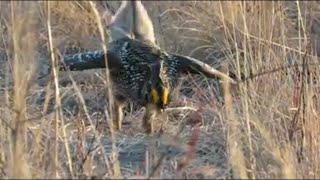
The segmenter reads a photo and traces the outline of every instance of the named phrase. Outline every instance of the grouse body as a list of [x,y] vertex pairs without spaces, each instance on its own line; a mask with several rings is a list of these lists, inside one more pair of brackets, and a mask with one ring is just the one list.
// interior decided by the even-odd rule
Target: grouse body
[[110,33],[111,40],[108,45],[106,54],[102,51],[87,52],[66,56],[60,66],[61,71],[68,69],[72,71],[101,68],[105,68],[107,60],[112,82],[113,92],[115,99],[115,121],[117,129],[121,129],[122,113],[122,109],[126,102],[130,101],[145,107],[146,111],[143,120],[143,125],[147,133],[152,133],[152,120],[155,115],[165,109],[168,105],[170,101],[170,95],[175,88],[180,77],[184,74],[201,74],[207,77],[214,78],[218,77],[233,80],[226,75],[218,71],[206,64],[196,59],[186,56],[166,52],[156,45],[152,22],[141,1],[123,1],[120,7],[114,16],[112,15],[105,19]]

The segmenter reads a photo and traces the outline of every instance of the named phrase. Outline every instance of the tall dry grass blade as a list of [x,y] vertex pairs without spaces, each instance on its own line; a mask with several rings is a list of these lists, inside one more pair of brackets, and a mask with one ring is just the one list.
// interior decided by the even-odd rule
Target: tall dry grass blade
[[[305,87],[305,81],[306,79],[304,78],[306,73],[305,74],[306,68],[306,55],[309,54],[307,50],[305,55],[299,54],[299,58],[303,61],[302,73],[299,78],[301,82],[300,85],[300,101],[298,109],[300,110],[300,109],[302,105],[302,118],[301,122],[299,122],[301,125],[301,135],[300,144],[300,148],[298,151],[298,159],[299,163],[302,159],[304,159],[303,155],[304,151],[305,141],[306,141],[305,136],[306,131],[305,130],[305,108],[306,104],[305,99],[305,92],[306,94]],[[303,47],[307,47],[308,45],[308,39],[306,33],[304,22],[301,13],[300,5],[299,1],[296,1],[296,3],[298,14],[298,35],[299,39],[298,43],[299,45],[299,49],[303,49]],[[304,40],[303,44],[302,45],[302,40]],[[303,35],[303,38],[301,38],[301,35]],[[301,31],[302,28],[302,33]]]
[[8,28],[11,35],[12,53],[13,58],[12,63],[13,82],[14,84],[13,112],[11,122],[12,126],[11,135],[9,135],[10,155],[9,161],[11,166],[10,167],[9,177],[14,178],[31,178],[32,176],[30,171],[30,167],[28,163],[28,149],[26,148],[28,144],[26,137],[27,133],[26,128],[27,128],[26,124],[22,122],[27,117],[26,108],[27,110],[26,98],[30,87],[34,78],[36,64],[35,66],[36,45],[35,41],[36,37],[35,28],[35,22],[34,20],[35,16],[34,3],[16,2],[10,2],[11,14],[11,27]]
[[[105,56],[105,62],[106,66],[105,70],[106,76],[106,82],[107,94],[110,114],[108,114],[108,111],[106,111],[107,115],[107,120],[111,126],[110,126],[113,130],[113,118],[114,118],[112,109],[114,108],[114,98],[112,94],[112,82],[110,79],[110,75],[107,56]],[[120,164],[118,160],[118,156],[115,144],[116,139],[115,141],[114,131],[112,130],[109,132],[111,133],[112,149],[111,159],[113,170],[113,178],[121,178]],[[107,54],[107,49],[106,44],[107,42],[105,38],[105,33],[102,22],[101,18],[95,5],[92,1],[89,1],[91,7],[95,15],[96,22],[98,26],[99,31],[102,42],[101,46],[102,46],[104,54]]]
[[291,150],[289,145],[286,144],[281,147],[280,147],[272,136],[270,131],[262,124],[258,121],[255,121],[255,125],[259,130],[261,135],[265,141],[266,146],[272,155],[277,161],[280,165],[280,168],[281,178],[286,179],[293,179],[297,178],[295,171],[296,171],[293,159],[293,154]]
[[[256,166],[254,154],[253,150],[251,128],[250,120],[251,121],[249,109],[249,102],[250,100],[248,96],[248,91],[244,90],[249,88],[247,87],[243,88],[240,88],[242,106],[244,109],[244,114],[246,121],[246,127],[248,146],[248,151],[249,156],[248,158],[249,160],[248,175],[250,179],[255,179],[255,173],[254,173]],[[247,25],[246,9],[246,4],[245,2],[242,8],[243,12],[242,15],[244,31],[245,31],[246,35],[243,39],[244,62],[244,72],[245,74],[249,74],[250,69],[247,69],[247,64],[249,64],[248,59],[249,55],[246,53],[250,53],[251,52],[247,50],[249,49],[250,49],[250,44],[248,43],[249,37],[248,38],[249,31]],[[244,86],[249,86],[245,82]],[[248,49],[247,48],[249,45]]]
[[[246,171],[246,167],[245,158],[241,148],[242,144],[240,139],[238,135],[236,135],[240,133],[239,130],[239,119],[236,118],[233,108],[232,98],[230,90],[230,84],[226,81],[222,83],[223,87],[224,97],[225,106],[226,110],[225,111],[227,122],[228,133],[227,137],[228,151],[230,157],[229,158],[229,164],[231,165],[232,173],[233,178],[239,178],[244,179],[248,178],[247,172]],[[231,16],[233,20],[231,21],[235,22],[235,14],[232,12]],[[236,39],[235,29],[234,27],[233,31],[234,33],[233,35]],[[239,65],[239,57],[237,56],[236,60]],[[222,12],[222,9],[220,5],[220,9]],[[234,26],[235,28],[235,24],[231,24]],[[236,48],[236,51],[238,51],[238,48]],[[222,19],[224,19],[223,16]]]
[[238,134],[240,134],[239,129],[239,123],[237,119],[233,110],[232,100],[228,83],[224,82],[223,84],[226,112],[226,116],[228,123],[228,128],[229,132],[228,133],[227,142],[229,150],[230,157],[229,158],[229,162],[232,168],[232,174],[233,178],[245,179],[249,178],[246,171],[246,167],[245,158],[241,148],[242,144],[240,139],[239,138]]
[[[96,138],[98,145],[98,146],[102,153],[101,153],[105,164],[107,169],[106,175],[104,176],[113,176],[114,173],[111,171],[113,170],[111,165],[110,164],[108,156],[107,158],[106,150],[105,150],[103,142],[101,140],[101,135],[97,134],[99,133],[96,128],[96,125],[94,124],[92,119],[90,115],[89,116],[89,111],[84,98],[81,92],[74,79],[71,75],[70,71],[66,71],[69,78],[70,78],[71,82],[76,94],[80,101],[80,103],[82,106],[84,113],[86,116],[90,124],[90,129],[91,127],[93,134],[94,132],[94,138]],[[109,113],[107,113],[107,120],[111,119],[109,115]],[[104,84],[106,85],[107,83],[105,79],[103,79]],[[92,141],[91,143],[93,143]],[[90,6],[91,8],[91,5]]]
[[50,1],[48,1],[47,4],[47,28],[48,34],[50,55],[51,59],[51,63],[53,74],[55,89],[55,101],[57,108],[56,112],[55,113],[55,142],[54,169],[56,178],[60,177],[58,169],[59,160],[58,156],[59,148],[59,122],[61,122],[62,127],[63,131],[63,135],[64,143],[67,155],[68,162],[69,168],[71,175],[72,179],[74,176],[74,174],[72,166],[72,160],[69,147],[68,141],[66,135],[65,127],[64,124],[64,120],[61,107],[61,100],[59,88],[58,73],[58,71],[56,67],[57,62],[54,53],[54,49],[51,28],[52,30],[51,23],[51,14]]
[[71,79],[72,85],[78,97],[83,108],[85,114],[89,121],[91,127],[94,134],[94,136],[97,140],[99,148],[101,149],[103,158],[105,163],[107,167],[107,171],[110,176],[112,175],[110,163],[106,155],[106,152],[103,144],[102,143],[100,135],[99,135],[95,125],[93,122],[93,121],[89,114],[88,108],[87,108],[85,100],[79,88],[76,84],[75,80],[74,79],[70,74],[70,72],[68,72],[68,77]]

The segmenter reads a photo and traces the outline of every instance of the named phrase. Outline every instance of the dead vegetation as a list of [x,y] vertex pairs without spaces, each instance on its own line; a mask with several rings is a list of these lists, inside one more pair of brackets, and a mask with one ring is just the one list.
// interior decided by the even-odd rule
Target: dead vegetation
[[[227,68],[236,75],[246,77],[266,71],[277,70],[251,79],[237,86],[231,86],[201,77],[186,77],[179,87],[167,112],[168,117],[161,117],[157,122],[158,133],[150,137],[146,136],[141,128],[142,109],[131,104],[127,107],[123,130],[116,132],[110,131],[108,99],[104,82],[105,70],[94,70],[70,73],[74,80],[70,79],[68,72],[58,72],[59,89],[55,89],[54,81],[48,77],[40,80],[38,76],[50,63],[50,42],[53,50],[63,54],[103,48],[100,34],[93,8],[89,2],[78,1],[47,2],[13,2],[0,2],[0,89],[0,178],[146,178],[150,177],[161,178],[320,178],[319,126],[320,100],[318,47],[320,3],[316,2],[301,2],[261,1],[257,2],[173,1],[151,1],[143,2],[153,21],[158,44],[166,50],[192,56],[207,62],[218,68]],[[107,3],[116,10],[120,6],[120,1],[102,2],[93,2],[101,16]],[[48,24],[48,6],[50,19]],[[57,113],[61,108],[61,114]]]

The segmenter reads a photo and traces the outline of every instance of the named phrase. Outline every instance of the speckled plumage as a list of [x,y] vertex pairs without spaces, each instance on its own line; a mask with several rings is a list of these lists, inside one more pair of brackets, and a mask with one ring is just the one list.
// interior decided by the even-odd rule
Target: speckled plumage
[[[161,50],[159,47],[152,43],[147,41],[141,41],[128,38],[124,38],[111,42],[108,47],[108,54],[119,57],[119,58],[115,60],[110,56],[108,56],[109,67],[111,71],[111,79],[115,87],[114,92],[118,95],[123,96],[123,98],[129,99],[134,102],[137,102],[143,106],[147,104],[145,96],[147,92],[144,92],[149,84],[150,87],[152,83],[156,84],[158,80],[172,91],[175,86],[180,76],[178,69],[180,64],[178,60],[171,55]],[[104,51],[95,51],[91,52],[81,53],[64,57],[65,66],[61,64],[60,70],[65,70],[67,66],[71,70],[81,70],[97,68],[105,68]],[[114,61],[120,61],[115,65]]]

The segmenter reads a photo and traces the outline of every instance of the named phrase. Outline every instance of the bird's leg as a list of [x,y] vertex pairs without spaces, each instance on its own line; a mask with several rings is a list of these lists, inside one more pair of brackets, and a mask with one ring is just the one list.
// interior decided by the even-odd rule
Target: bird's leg
[[116,128],[116,130],[120,130],[122,127],[123,113],[123,109],[125,102],[125,98],[121,96],[117,96],[116,94],[115,98],[116,96],[115,100],[116,100],[114,104],[114,116],[115,114],[114,120],[114,124]]
[[154,129],[153,128],[153,118],[154,120],[156,113],[156,109],[155,111],[156,107],[152,104],[146,106],[146,110],[143,118],[143,124],[142,124],[144,129],[145,129],[146,134],[152,134]]
[[123,112],[123,105],[119,104],[120,103],[115,103],[115,115],[114,124],[116,128],[116,130],[120,130],[122,128]]

